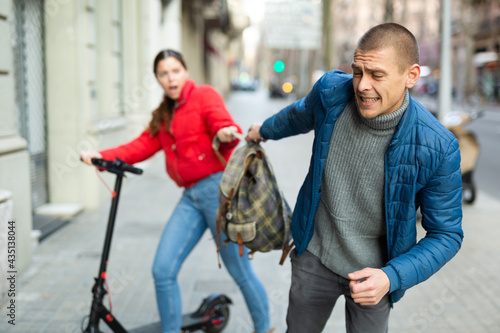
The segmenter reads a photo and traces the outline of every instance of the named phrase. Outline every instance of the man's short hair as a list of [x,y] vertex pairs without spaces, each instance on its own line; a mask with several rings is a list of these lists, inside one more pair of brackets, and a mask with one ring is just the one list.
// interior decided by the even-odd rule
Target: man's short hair
[[385,23],[376,26],[367,31],[360,39],[357,44],[356,49],[362,52],[366,52],[393,47],[398,55],[397,60],[401,71],[405,70],[413,64],[419,64],[419,48],[418,43],[414,35],[407,29],[401,25],[394,23]]

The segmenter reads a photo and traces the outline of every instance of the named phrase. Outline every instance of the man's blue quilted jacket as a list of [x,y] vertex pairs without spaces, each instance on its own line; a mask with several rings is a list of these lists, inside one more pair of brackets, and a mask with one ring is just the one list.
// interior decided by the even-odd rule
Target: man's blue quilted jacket
[[[405,290],[427,279],[436,272],[457,253],[463,240],[461,195],[462,189],[460,165],[460,153],[457,139],[438,122],[436,118],[414,99],[410,97],[410,103],[400,122],[385,154],[385,211],[389,260],[383,269],[390,279],[390,294],[392,303],[397,302],[404,294]],[[309,171],[299,192],[293,215],[292,230],[295,244],[299,255],[303,253],[312,237],[314,230],[314,219],[321,195],[321,184],[331,136],[337,119],[350,99],[354,96],[352,76],[339,71],[332,71],[325,74],[314,86],[310,93],[304,98],[293,103],[265,121],[260,130],[262,138],[275,140],[290,136],[308,132],[314,129],[315,133]],[[426,232],[426,236],[417,242],[417,210],[420,206],[422,217],[422,225]]]

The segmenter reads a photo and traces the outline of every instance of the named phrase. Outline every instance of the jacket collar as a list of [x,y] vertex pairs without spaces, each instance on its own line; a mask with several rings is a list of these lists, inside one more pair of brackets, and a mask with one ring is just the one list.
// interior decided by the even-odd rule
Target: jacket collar
[[[332,111],[336,111],[334,118],[336,119],[344,109],[345,106],[354,95],[354,91],[352,85],[352,75],[339,71],[334,72],[341,75],[335,76],[336,80],[332,82],[325,82],[324,85],[334,84],[333,87],[329,87],[322,89],[320,95],[323,106],[328,112]],[[396,145],[404,138],[405,138],[409,131],[413,129],[417,119],[417,108],[423,108],[417,101],[410,96],[409,104],[398,125],[389,146],[392,147]],[[335,108],[340,105],[344,107]]]
[[[354,91],[352,87],[352,75],[339,72],[343,76],[344,80],[339,80],[333,88],[321,89],[321,100],[323,105],[328,112],[336,110],[334,117],[336,119],[344,109],[345,106],[354,95]],[[410,96],[408,106],[402,117],[390,142],[390,147],[397,145],[408,133],[414,126],[416,122],[417,114],[416,108],[419,107],[419,103]],[[343,107],[335,109],[338,105],[342,105]]]
[[[325,110],[329,112],[335,109],[339,105],[344,105],[348,103],[350,99],[354,96],[354,92],[352,84],[352,75],[346,74],[340,71],[335,71],[333,72],[340,75],[336,76],[332,76],[336,79],[332,82],[325,82],[326,88],[320,90],[320,95],[322,104]],[[338,112],[337,116],[343,111],[342,107]],[[333,83],[333,87],[329,85]]]
[[414,128],[417,118],[417,112],[416,108],[418,103],[410,96],[408,105],[407,109],[403,115],[390,142],[389,147],[392,147],[396,145],[407,136],[408,132]]
[[184,86],[180,96],[177,102],[176,106],[180,106],[180,105],[184,104],[189,97],[192,92],[195,88],[196,87],[195,83],[193,79],[187,79]]

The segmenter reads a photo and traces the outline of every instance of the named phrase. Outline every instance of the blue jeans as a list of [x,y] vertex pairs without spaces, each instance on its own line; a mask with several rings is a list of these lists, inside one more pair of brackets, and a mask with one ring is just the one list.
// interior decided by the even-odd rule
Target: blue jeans
[[[218,188],[223,172],[204,178],[192,187],[185,189],[181,198],[167,224],[160,240],[153,266],[153,275],[155,282],[157,302],[162,325],[162,333],[179,333],[181,328],[182,313],[181,296],[177,279],[178,273],[185,259],[198,242],[208,226],[215,240],[216,230],[216,213],[219,205],[218,198]],[[221,258],[226,268],[239,287],[244,297],[257,333],[267,332],[270,328],[269,307],[266,291],[253,269],[246,255],[249,249],[245,249],[245,255],[240,258],[237,244],[230,243],[227,247],[221,246]]]

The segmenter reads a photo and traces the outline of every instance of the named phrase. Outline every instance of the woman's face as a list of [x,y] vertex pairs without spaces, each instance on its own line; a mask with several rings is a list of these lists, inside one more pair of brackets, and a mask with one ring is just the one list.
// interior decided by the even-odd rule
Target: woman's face
[[184,67],[180,61],[174,57],[168,57],[158,62],[156,69],[156,77],[158,81],[164,90],[166,95],[171,99],[177,100],[181,94],[185,83],[189,76],[188,70]]

